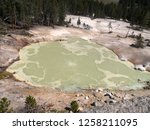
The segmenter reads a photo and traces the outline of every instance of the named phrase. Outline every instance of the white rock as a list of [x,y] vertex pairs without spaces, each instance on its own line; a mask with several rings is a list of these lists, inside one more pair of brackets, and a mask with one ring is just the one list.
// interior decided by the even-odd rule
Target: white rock
[[80,94],[76,94],[76,97],[80,97]]
[[89,96],[86,96],[85,99],[88,100],[89,100]]
[[109,92],[108,92],[103,95],[106,97],[110,97],[108,98],[113,99],[113,94]]
[[78,111],[82,112],[84,110],[82,109],[84,108],[80,107],[79,106]]
[[145,66],[147,67],[145,68],[150,67],[150,62],[148,62]]
[[122,61],[127,61],[127,58],[123,56],[121,56],[120,59]]
[[100,91],[97,89],[94,91],[97,93]]
[[147,69],[142,65],[135,65],[135,67],[133,67],[137,70],[144,71]]
[[101,88],[99,88],[94,91],[96,92],[103,92],[103,89]]

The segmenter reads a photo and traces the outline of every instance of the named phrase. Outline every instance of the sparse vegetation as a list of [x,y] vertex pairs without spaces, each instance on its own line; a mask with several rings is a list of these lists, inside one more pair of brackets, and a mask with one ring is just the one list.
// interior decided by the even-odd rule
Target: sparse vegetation
[[144,48],[144,44],[142,35],[140,33],[138,37],[137,36],[137,41],[135,45],[137,48]]
[[0,35],[3,35],[7,34],[7,27],[5,23],[3,22],[1,18],[0,19]]
[[78,27],[81,23],[80,18],[78,18],[77,23]]
[[146,84],[144,88],[143,86],[143,89],[148,90],[150,90],[150,81],[146,81]]
[[133,35],[129,37],[137,38],[135,39],[137,40],[136,43],[131,45],[132,47],[139,48],[143,48],[147,46],[145,42],[144,43],[144,39],[140,33],[138,36]]
[[78,111],[79,109],[79,103],[78,105],[77,101],[72,101],[70,105],[71,105],[71,106],[70,110],[74,113],[80,112]]
[[12,107],[11,109],[10,107],[11,101],[4,97],[4,99],[3,97],[0,101],[0,113],[9,113],[13,111]]
[[0,80],[10,77],[12,74],[6,71],[2,72],[0,72]]
[[137,25],[132,25],[130,22],[130,26],[127,28],[138,31],[143,31],[143,28],[141,26]]
[[37,103],[35,98],[31,96],[27,96],[29,97],[26,97],[25,104],[25,111],[28,113],[32,113],[37,112],[37,107],[38,109]]
[[70,18],[68,23],[71,24],[71,18]]
[[110,21],[108,25],[109,33],[112,33],[112,23]]

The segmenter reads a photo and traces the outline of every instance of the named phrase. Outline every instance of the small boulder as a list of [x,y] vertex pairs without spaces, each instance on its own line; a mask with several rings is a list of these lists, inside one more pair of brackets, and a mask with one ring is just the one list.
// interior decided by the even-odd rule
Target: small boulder
[[114,99],[112,93],[105,93],[104,95],[105,97],[109,97],[110,99]]
[[85,100],[89,100],[89,96],[87,96],[86,95]]
[[81,107],[79,107],[78,110],[79,112],[83,112],[84,109]]
[[91,106],[95,107],[99,106],[103,106],[103,104],[97,101],[96,101],[92,103],[91,102]]
[[145,71],[146,70],[145,65],[135,65],[134,69],[136,70]]
[[123,56],[121,56],[120,59],[122,61],[127,61],[127,58]]
[[99,92],[103,92],[103,89],[101,88],[99,88],[94,91],[98,93]]

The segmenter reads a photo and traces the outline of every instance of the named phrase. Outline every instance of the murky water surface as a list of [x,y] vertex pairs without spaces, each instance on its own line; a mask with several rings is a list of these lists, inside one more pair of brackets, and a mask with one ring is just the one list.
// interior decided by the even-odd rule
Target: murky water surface
[[11,66],[8,69],[9,72],[15,73],[14,76],[22,81],[24,81],[36,86],[42,86],[58,88],[69,91],[81,89],[100,87],[105,88],[126,90],[127,89],[136,89],[142,87],[141,83],[137,81],[138,79],[145,80],[150,80],[150,73],[137,71],[133,69],[133,65],[131,63],[127,62],[120,61],[116,55],[111,51],[106,48],[101,46],[94,43],[89,42],[82,39],[74,38],[67,41],[57,41],[50,43],[41,43],[33,44],[24,48],[20,52],[20,61],[16,62]]

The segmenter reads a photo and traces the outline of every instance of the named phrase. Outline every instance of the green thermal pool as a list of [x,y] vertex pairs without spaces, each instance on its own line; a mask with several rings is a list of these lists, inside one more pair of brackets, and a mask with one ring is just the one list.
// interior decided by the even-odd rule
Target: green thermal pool
[[91,42],[81,39],[73,38],[66,41],[56,41],[49,43],[41,43],[33,44],[24,48],[20,52],[20,61],[16,62],[9,67],[7,71],[14,73],[14,76],[18,79],[26,82],[35,86],[42,87],[42,86],[47,87],[51,87],[69,91],[83,89],[93,88],[100,87],[104,88],[125,90],[130,89],[137,89],[142,87],[143,85],[137,81],[139,79],[144,81],[146,80],[150,80],[150,73],[137,71],[133,69],[133,65],[131,63],[127,62],[120,61],[116,55],[111,51],[106,48]]

